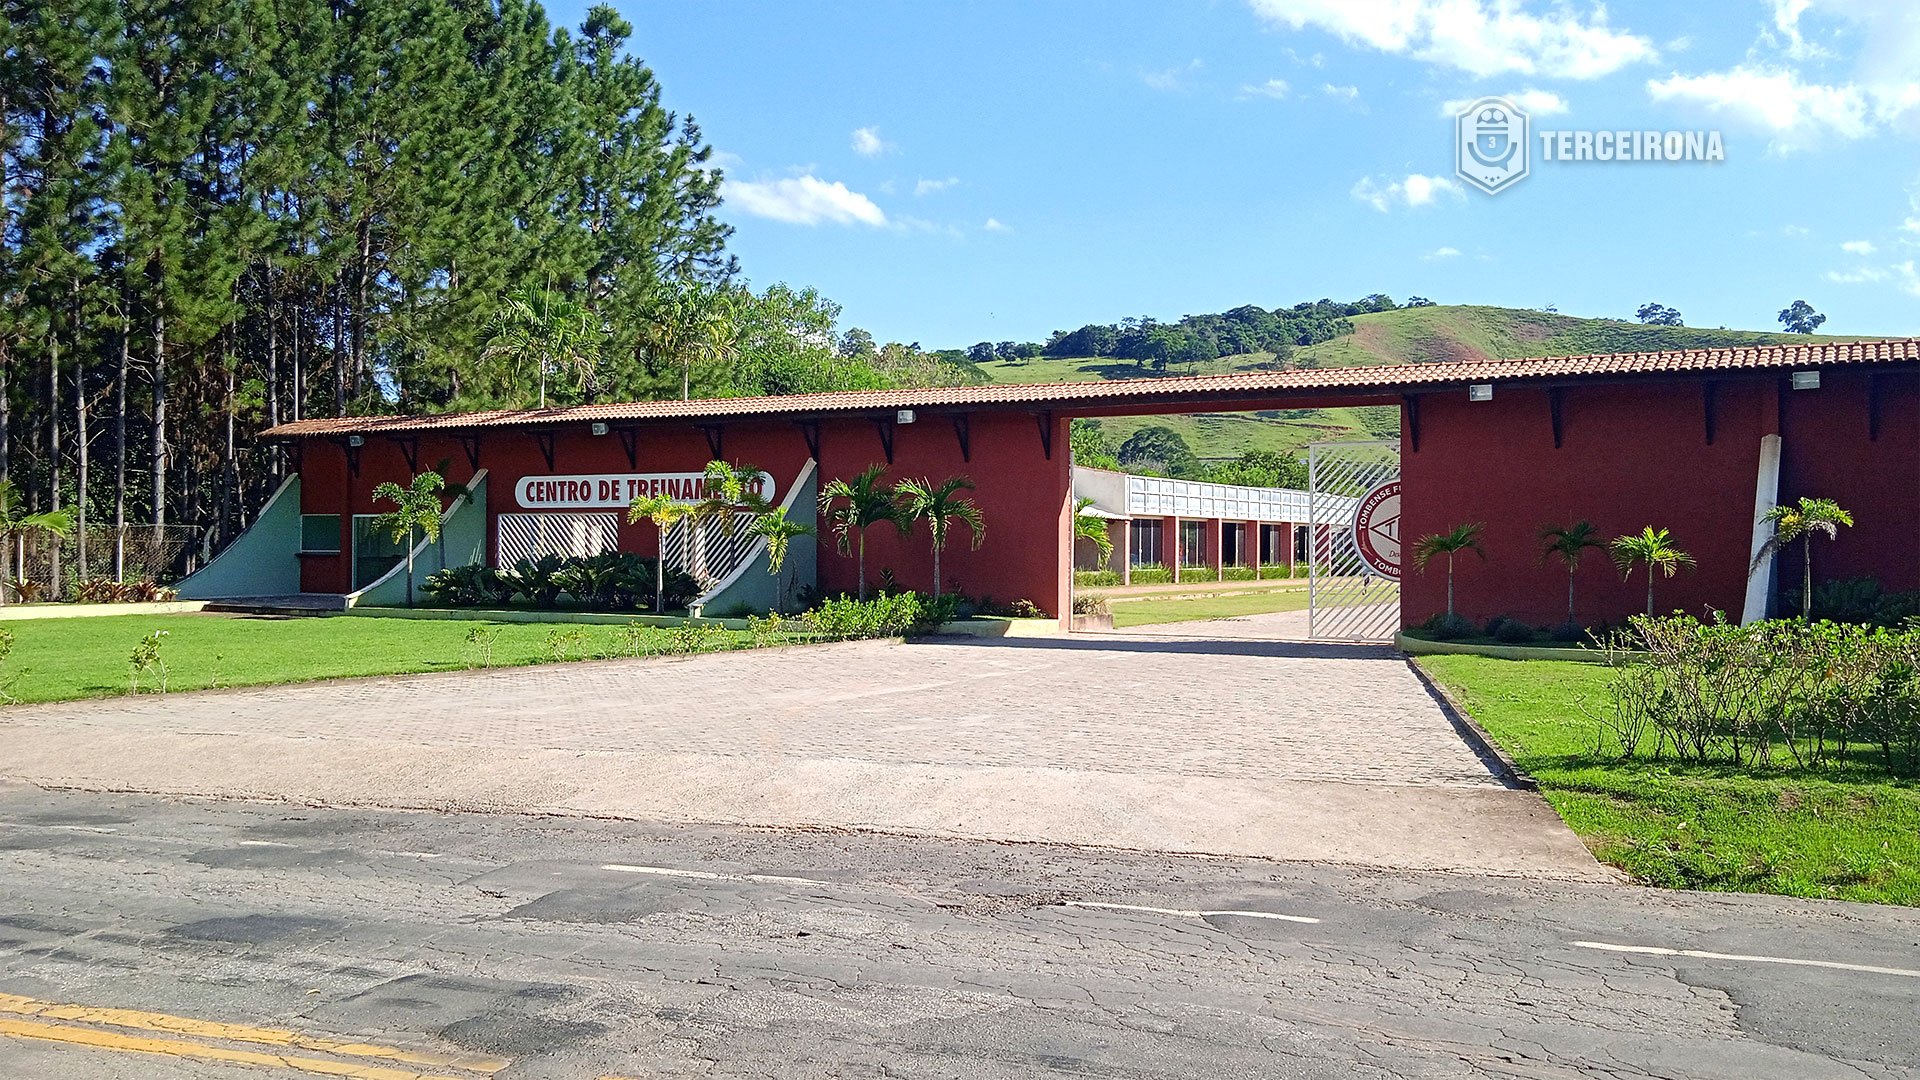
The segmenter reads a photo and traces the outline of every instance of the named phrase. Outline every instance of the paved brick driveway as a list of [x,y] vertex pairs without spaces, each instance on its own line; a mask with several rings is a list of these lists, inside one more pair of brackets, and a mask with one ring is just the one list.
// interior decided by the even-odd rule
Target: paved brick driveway
[[[686,820],[843,826],[1412,865],[1591,866],[1536,796],[1507,790],[1460,737],[1398,656],[1385,649],[1258,640],[1259,620],[1231,620],[1138,633],[1032,640],[860,643],[670,660],[615,661],[43,706],[0,711],[0,733],[19,752],[0,774],[54,784],[468,809],[607,813]],[[1549,841],[1518,861],[1481,851],[1480,830],[1515,830]],[[1427,818],[1445,842],[1429,848],[1417,823],[1354,821],[1354,815]],[[1365,839],[1399,832],[1373,853]]]

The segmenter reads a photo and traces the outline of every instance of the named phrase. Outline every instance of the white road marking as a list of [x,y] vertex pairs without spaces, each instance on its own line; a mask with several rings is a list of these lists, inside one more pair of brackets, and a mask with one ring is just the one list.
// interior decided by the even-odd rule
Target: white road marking
[[689,878],[703,880],[746,881],[762,883],[816,886],[830,886],[832,882],[789,876],[758,874],[736,874],[660,867],[640,866],[621,864],[603,864],[600,869],[608,871],[656,876]]
[[1317,918],[1261,911],[1226,909],[1221,910],[1177,909],[1110,903],[1067,901],[1060,906],[1075,908],[1153,914],[1176,917],[1203,918],[1218,916],[1232,916],[1307,924],[1316,924],[1322,921]]
[[1920,978],[1920,970],[1854,964],[1832,961],[1759,955],[1729,954],[1697,950],[1584,941],[1574,941],[1575,947],[1611,952],[1665,956],[1809,967],[1916,978]]
[[239,842],[239,846],[255,846],[278,847],[284,848],[293,846],[292,844],[281,842],[258,840],[243,840]]

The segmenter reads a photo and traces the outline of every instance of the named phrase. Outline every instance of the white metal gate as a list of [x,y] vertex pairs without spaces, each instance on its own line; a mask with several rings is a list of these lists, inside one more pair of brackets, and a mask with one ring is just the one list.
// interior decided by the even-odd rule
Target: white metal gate
[[1399,627],[1400,537],[1399,530],[1400,458],[1398,441],[1383,440],[1314,443],[1309,446],[1310,519],[1309,524],[1309,637],[1313,639],[1390,641]]

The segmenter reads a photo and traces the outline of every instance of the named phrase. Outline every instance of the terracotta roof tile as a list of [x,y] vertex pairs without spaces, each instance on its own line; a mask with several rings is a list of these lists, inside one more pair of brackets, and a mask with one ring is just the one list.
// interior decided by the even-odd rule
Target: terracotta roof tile
[[1018,384],[824,393],[742,398],[635,402],[446,414],[309,419],[282,424],[263,433],[268,438],[301,438],[363,433],[456,431],[566,423],[807,417],[913,408],[1057,408],[1119,406],[1141,399],[1178,402],[1189,398],[1198,408],[1231,409],[1234,398],[1335,393],[1388,395],[1469,383],[1724,371],[1785,370],[1795,368],[1920,362],[1920,338],[1882,341],[1797,343],[1581,356],[1377,365],[1089,382]]

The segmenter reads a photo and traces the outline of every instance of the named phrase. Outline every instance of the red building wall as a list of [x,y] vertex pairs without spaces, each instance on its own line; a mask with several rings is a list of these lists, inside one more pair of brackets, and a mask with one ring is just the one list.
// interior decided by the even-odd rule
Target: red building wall
[[[1049,419],[1053,454],[1045,455],[1040,426],[1031,415],[982,413],[969,419],[969,461],[948,418],[923,415],[918,423],[893,427],[894,457],[887,481],[966,475],[978,486],[971,494],[986,520],[985,540],[977,551],[964,527],[954,529],[941,559],[946,588],[999,600],[1028,599],[1054,615],[1066,610],[1069,579],[1066,564],[1071,517],[1067,419]],[[552,467],[531,431],[485,431],[480,444],[480,464],[488,471],[488,558],[496,562],[497,514],[519,512],[514,489],[523,476],[647,472],[698,472],[712,456],[706,436],[694,427],[640,428],[632,464],[618,435],[592,436],[583,426],[554,430]],[[371,490],[384,480],[406,483],[412,473],[399,444],[385,435],[368,435],[359,451],[359,474],[350,477],[345,448],[335,442],[309,439],[302,447],[302,512],[342,515],[341,555],[302,557],[302,588],[314,592],[345,592],[351,587],[350,516],[386,509],[372,504]],[[767,470],[783,499],[811,454],[799,427],[783,421],[727,424],[722,447],[727,460]],[[932,589],[932,545],[923,524],[907,538],[884,526],[868,533],[867,566],[870,585],[888,568],[900,585],[924,591]],[[822,481],[851,476],[887,458],[878,431],[870,420],[823,421],[820,432]],[[424,470],[446,461],[449,479],[465,483],[474,475],[463,445],[455,437],[430,435],[421,437],[416,459]],[[831,534],[820,539],[820,588],[832,591],[856,588],[855,558],[838,554]],[[657,531],[650,523],[621,525],[620,548],[651,557],[658,551]],[[794,518],[814,523],[813,507],[796,507]]]
[[[1920,589],[1920,550],[1912,527],[1920,517],[1920,390],[1914,375],[1882,376],[1879,438],[1868,438],[1866,374],[1826,372],[1818,390],[1792,391],[1774,378],[1720,379],[1713,392],[1714,439],[1707,442],[1705,392],[1699,379],[1571,386],[1561,389],[1562,445],[1554,446],[1549,391],[1498,387],[1492,402],[1469,402],[1464,391],[1425,395],[1419,399],[1419,448],[1414,448],[1410,421],[1402,424],[1402,549],[1410,551],[1417,538],[1472,521],[1484,522],[1485,560],[1464,553],[1454,563],[1458,613],[1477,621],[1503,614],[1542,626],[1566,619],[1567,572],[1557,560],[1542,560],[1541,528],[1588,518],[1606,539],[1650,525],[1667,528],[1698,565],[1655,583],[1656,610],[1725,611],[1737,620],[1744,605],[1761,437],[1777,431],[1783,438],[1780,498],[1833,497],[1854,512],[1858,526],[1816,549],[1816,578],[1875,576],[1892,589]],[[1576,576],[1577,617],[1583,622],[1618,621],[1645,608],[1645,572],[1625,582],[1603,549],[1588,553]],[[1408,559],[1402,590],[1403,622],[1416,624],[1445,609],[1445,563],[1416,572]],[[1797,573],[1796,557],[1788,558],[1782,572]]]

